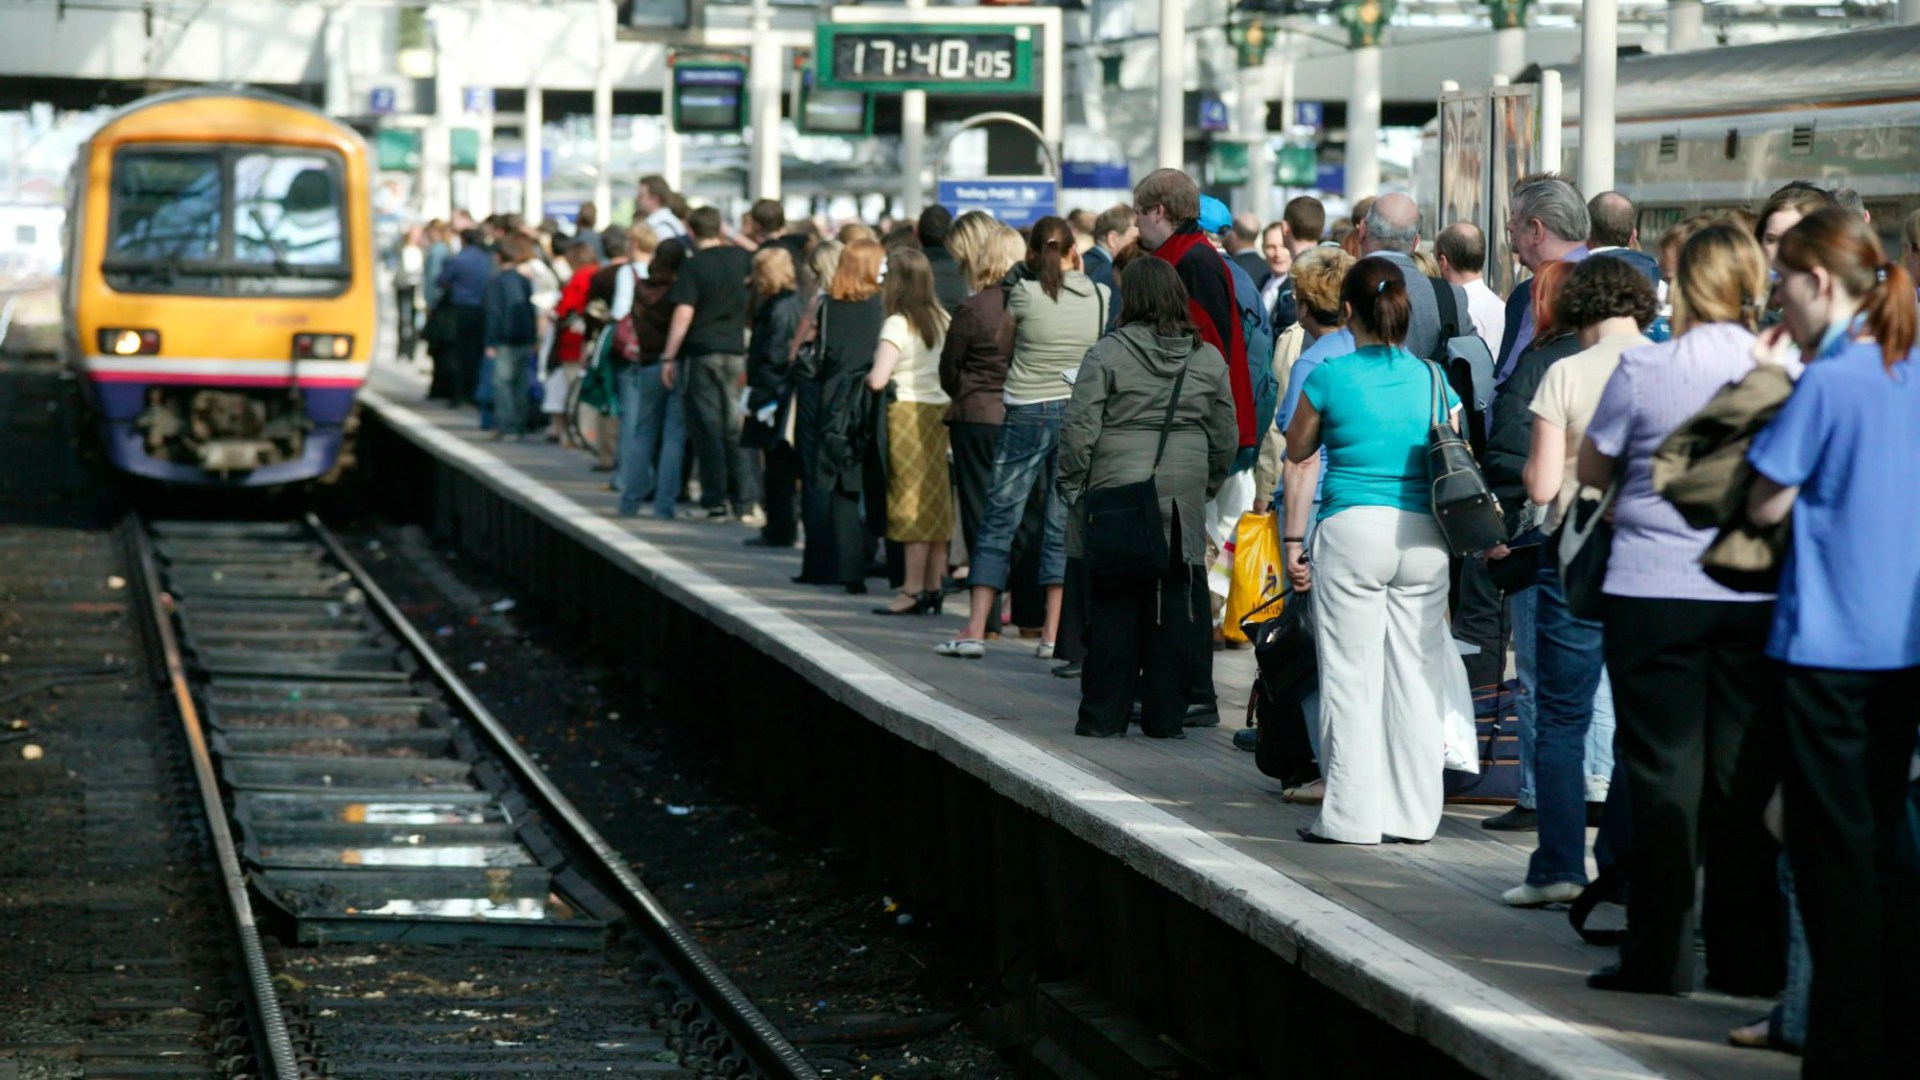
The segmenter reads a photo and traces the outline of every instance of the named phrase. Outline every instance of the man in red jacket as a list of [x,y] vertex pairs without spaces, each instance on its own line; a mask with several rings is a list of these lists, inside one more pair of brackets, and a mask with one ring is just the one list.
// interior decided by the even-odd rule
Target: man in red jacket
[[[1241,448],[1257,445],[1261,434],[1255,431],[1253,389],[1232,278],[1223,253],[1215,249],[1199,225],[1201,195],[1193,179],[1178,169],[1161,169],[1146,176],[1134,189],[1134,207],[1141,246],[1173,265],[1189,295],[1189,314],[1206,342],[1218,350],[1227,363]],[[1217,699],[1209,668],[1189,689],[1185,726],[1211,726],[1219,723]],[[1207,515],[1214,516],[1211,503]]]
[[1189,294],[1189,311],[1204,340],[1215,347],[1227,362],[1242,448],[1258,445],[1260,432],[1255,432],[1253,390],[1231,274],[1222,253],[1215,249],[1199,227],[1200,193],[1193,179],[1178,169],[1160,169],[1146,176],[1134,189],[1134,206],[1142,246],[1173,265]]

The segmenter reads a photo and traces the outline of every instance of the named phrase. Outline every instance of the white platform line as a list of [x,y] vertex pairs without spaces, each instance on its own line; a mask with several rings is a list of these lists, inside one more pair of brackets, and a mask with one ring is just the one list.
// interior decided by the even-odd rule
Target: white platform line
[[1493,987],[1187,822],[1019,737],[909,685],[859,652],[659,548],[495,456],[442,430],[405,406],[369,388],[360,396],[398,430],[579,538],[615,554],[655,590],[796,670],[829,695],[907,741],[956,764],[1011,799],[1095,844],[1397,1028],[1428,1042],[1481,1075],[1503,1079],[1612,1080],[1663,1074],[1519,997]]

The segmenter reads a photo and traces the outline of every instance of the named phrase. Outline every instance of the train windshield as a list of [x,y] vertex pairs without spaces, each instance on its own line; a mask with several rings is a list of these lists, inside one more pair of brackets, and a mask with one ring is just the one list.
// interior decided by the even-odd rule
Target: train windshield
[[114,158],[111,219],[104,270],[108,284],[119,291],[223,295],[330,295],[341,291],[350,275],[346,252],[341,158],[327,151],[243,147],[215,149],[146,148],[120,151]]

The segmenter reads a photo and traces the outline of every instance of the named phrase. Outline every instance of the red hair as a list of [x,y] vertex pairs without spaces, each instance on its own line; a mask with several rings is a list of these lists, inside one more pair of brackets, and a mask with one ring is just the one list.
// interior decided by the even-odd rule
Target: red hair
[[1556,335],[1569,328],[1560,325],[1559,302],[1567,282],[1572,275],[1575,263],[1556,260],[1545,264],[1533,277],[1531,294],[1535,331],[1532,341],[1526,343],[1527,347]]

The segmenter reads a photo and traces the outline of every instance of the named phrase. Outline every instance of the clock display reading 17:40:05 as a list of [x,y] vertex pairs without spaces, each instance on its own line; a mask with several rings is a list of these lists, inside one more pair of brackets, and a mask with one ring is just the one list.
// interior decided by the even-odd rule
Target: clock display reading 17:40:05
[[907,25],[823,24],[818,29],[819,84],[824,87],[888,91],[919,89],[976,92],[1016,92],[1031,89],[1032,40],[1030,27],[942,27]]

